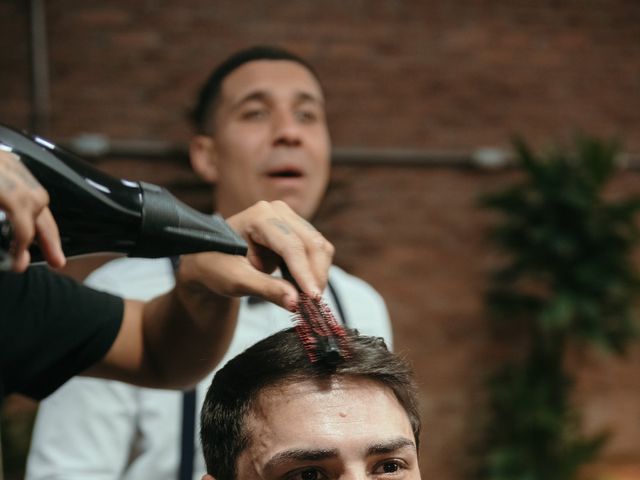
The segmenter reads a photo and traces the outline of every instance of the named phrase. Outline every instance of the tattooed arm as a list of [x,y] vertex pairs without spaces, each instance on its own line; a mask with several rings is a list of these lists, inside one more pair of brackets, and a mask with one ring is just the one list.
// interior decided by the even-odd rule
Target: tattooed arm
[[65,257],[61,247],[58,229],[54,219],[48,207],[49,197],[46,191],[23,165],[17,156],[11,153],[0,151],[0,210],[4,211],[13,228],[13,242],[11,248],[11,253],[13,260],[13,270],[20,272],[26,269],[30,260],[28,248],[36,235],[47,262],[54,267],[62,267],[65,263]]

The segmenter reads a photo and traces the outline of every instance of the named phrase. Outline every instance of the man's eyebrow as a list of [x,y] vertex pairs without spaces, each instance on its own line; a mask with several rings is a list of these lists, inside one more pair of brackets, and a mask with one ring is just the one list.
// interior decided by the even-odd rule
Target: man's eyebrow
[[303,91],[297,92],[295,100],[299,103],[310,101],[316,103],[320,105],[324,105],[324,100],[321,96],[315,95],[311,93]]
[[338,456],[338,449],[292,449],[279,452],[269,459],[265,466],[264,465],[265,470],[272,469],[285,462],[294,461],[316,461],[330,458],[334,458]]
[[242,97],[236,101],[232,104],[232,108],[237,108],[248,102],[253,101],[265,101],[268,96],[267,92],[263,90],[255,90],[257,91],[252,91]]
[[405,437],[399,437],[394,439],[373,444],[368,447],[367,452],[368,456],[372,455],[387,454],[401,449],[408,448],[416,450],[415,442]]
[[[263,102],[267,101],[270,95],[266,90],[256,90],[250,92],[242,97],[233,104],[233,108],[238,108],[244,104],[253,101],[259,101]],[[320,105],[324,105],[324,99],[321,97],[305,91],[299,91],[295,93],[295,100],[297,103],[310,102],[316,103]]]

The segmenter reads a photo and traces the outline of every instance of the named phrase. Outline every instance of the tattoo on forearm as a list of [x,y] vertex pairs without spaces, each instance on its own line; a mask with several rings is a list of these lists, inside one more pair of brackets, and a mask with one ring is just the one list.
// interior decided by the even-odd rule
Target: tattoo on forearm
[[291,230],[287,224],[281,220],[277,218],[271,218],[267,221],[273,225],[283,232],[283,233],[287,235],[291,233]]

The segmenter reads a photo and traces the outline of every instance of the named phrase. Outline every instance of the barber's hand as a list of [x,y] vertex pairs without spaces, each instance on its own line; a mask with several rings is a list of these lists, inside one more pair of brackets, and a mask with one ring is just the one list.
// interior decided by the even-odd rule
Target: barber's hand
[[319,296],[326,285],[334,251],[334,247],[317,230],[282,201],[267,202],[262,201],[226,220],[247,242],[250,248],[247,257],[242,257],[217,253],[206,253],[183,256],[177,282],[189,288],[205,289],[224,296],[257,295],[290,310],[294,310],[299,294],[293,284],[269,274],[284,260],[293,278],[304,292],[313,296]]
[[28,248],[36,235],[45,258],[52,267],[62,267],[66,261],[61,246],[58,228],[48,207],[49,199],[48,193],[44,189],[24,166],[16,155],[0,150],[0,210],[4,210],[13,230],[13,239],[10,253],[13,259],[12,270],[19,272],[24,271],[30,263],[30,256]]

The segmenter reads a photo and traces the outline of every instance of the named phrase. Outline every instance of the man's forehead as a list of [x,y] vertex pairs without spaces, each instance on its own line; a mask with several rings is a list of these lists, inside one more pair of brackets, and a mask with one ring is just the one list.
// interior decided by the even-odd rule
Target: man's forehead
[[315,76],[303,64],[290,60],[268,60],[262,59],[248,62],[237,68],[223,80],[221,94],[223,101],[229,101],[234,102],[239,101],[245,97],[258,92],[264,95],[285,95],[291,97],[303,97],[308,96],[323,101],[323,95],[321,87]]
[[389,387],[377,381],[366,378],[346,376],[331,377],[309,380],[280,382],[265,388],[260,392],[252,404],[247,420],[254,427],[270,424],[276,424],[284,418],[279,414],[288,409],[300,414],[303,421],[314,421],[308,414],[315,410],[320,411],[324,414],[332,410],[341,410],[346,405],[354,405],[364,399],[376,399],[377,404],[368,406],[365,410],[375,410],[383,404],[388,408],[393,407],[398,417],[406,417],[408,422],[408,415]]

